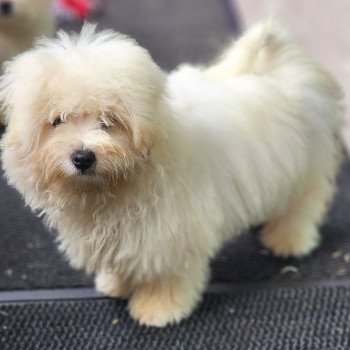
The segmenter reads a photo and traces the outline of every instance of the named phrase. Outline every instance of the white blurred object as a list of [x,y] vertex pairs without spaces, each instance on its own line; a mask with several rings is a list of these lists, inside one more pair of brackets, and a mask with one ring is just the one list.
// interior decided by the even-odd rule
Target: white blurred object
[[[30,48],[35,38],[41,36],[52,36],[55,29],[55,23],[52,8],[52,0],[0,0],[0,68],[2,72],[2,64],[16,55]],[[3,121],[0,112],[0,123]]]
[[55,22],[53,17],[52,4],[52,0],[0,0],[0,65],[5,61],[21,52],[26,50],[32,46],[34,38],[40,36],[52,36],[55,29]]

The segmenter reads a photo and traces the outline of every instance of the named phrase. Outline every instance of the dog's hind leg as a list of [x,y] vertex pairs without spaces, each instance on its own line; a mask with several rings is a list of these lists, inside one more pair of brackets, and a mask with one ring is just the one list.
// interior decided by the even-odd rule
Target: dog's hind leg
[[301,257],[307,255],[318,246],[320,240],[319,227],[323,220],[328,208],[329,203],[333,196],[335,187],[334,178],[330,181],[328,177],[324,176],[320,178],[310,178],[303,192],[289,204],[283,214],[271,220],[264,229],[261,235],[261,242],[277,256],[284,257]]

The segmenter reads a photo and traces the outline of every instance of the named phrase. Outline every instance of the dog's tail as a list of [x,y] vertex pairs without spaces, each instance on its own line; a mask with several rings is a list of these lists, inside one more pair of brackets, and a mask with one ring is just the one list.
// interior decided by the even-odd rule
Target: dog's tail
[[206,76],[214,80],[226,80],[238,75],[249,74],[253,74],[263,76],[267,75],[271,78],[281,79],[282,78],[290,80],[293,76],[296,69],[302,67],[317,68],[317,73],[323,75],[328,84],[332,84],[334,96],[342,97],[343,93],[338,85],[332,77],[308,55],[303,51],[287,28],[272,17],[254,25],[245,32],[240,39],[234,42],[213,65],[204,70]]
[[273,19],[269,19],[258,23],[248,29],[239,39],[230,45],[213,65],[210,66],[203,72],[209,77],[215,80],[226,80],[238,75],[247,74],[255,74],[262,75],[272,68],[273,64],[270,60],[266,65],[268,57],[274,56],[291,43],[292,38],[286,28]]
[[[273,18],[260,22],[252,27],[237,41],[230,46],[219,59],[216,63],[203,71],[204,75],[209,79],[214,80],[226,80],[231,79],[238,75],[243,75],[247,74],[265,77],[269,80],[275,81],[287,95],[291,95],[294,99],[298,100],[306,105],[310,105],[310,97],[312,102],[328,100],[328,105],[338,104],[338,102],[343,96],[342,90],[335,79],[319,64],[301,48],[287,28]],[[321,107],[326,103],[320,103]]]

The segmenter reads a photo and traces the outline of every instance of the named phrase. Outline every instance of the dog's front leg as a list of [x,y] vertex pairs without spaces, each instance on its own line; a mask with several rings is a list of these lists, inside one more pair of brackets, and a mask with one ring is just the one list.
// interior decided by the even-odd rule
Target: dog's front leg
[[168,324],[177,323],[184,318],[189,315],[200,299],[208,278],[208,261],[204,262],[197,262],[185,263],[184,272],[165,278],[157,278],[136,287],[131,297],[129,304],[130,315],[142,325],[162,327]]
[[128,297],[131,292],[131,285],[128,280],[119,274],[108,272],[102,269],[97,275],[95,279],[95,284],[96,290],[100,292],[105,295],[112,297]]

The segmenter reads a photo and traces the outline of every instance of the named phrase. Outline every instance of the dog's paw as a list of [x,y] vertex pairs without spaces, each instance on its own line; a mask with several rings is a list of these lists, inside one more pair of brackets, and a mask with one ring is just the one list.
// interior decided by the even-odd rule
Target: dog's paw
[[286,258],[291,257],[299,258],[309,254],[320,244],[320,238],[319,231],[315,225],[310,224],[301,227],[295,228],[282,225],[274,226],[272,225],[265,228],[261,235],[261,241],[263,245],[271,250],[275,256]]
[[115,274],[111,274],[104,272],[100,272],[95,279],[95,286],[96,290],[105,295],[112,297],[127,297],[130,293],[128,283],[121,278]]
[[167,325],[177,323],[189,314],[192,309],[193,304],[189,299],[186,303],[186,299],[182,292],[172,288],[172,286],[166,286],[152,285],[154,286],[147,285],[136,290],[129,302],[129,309],[131,316],[141,324],[146,326],[163,327]]

